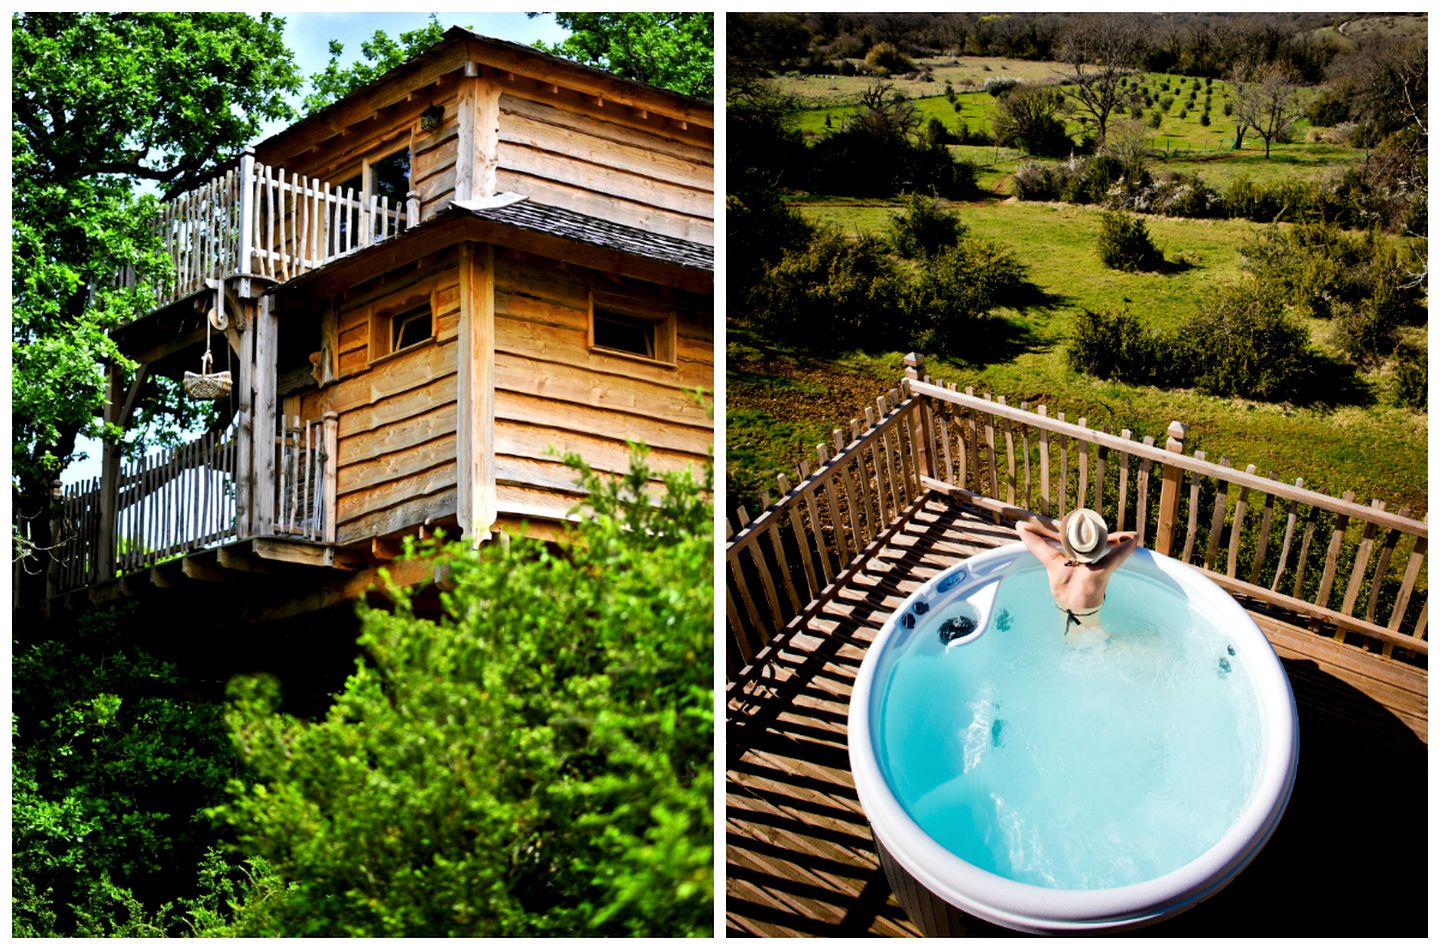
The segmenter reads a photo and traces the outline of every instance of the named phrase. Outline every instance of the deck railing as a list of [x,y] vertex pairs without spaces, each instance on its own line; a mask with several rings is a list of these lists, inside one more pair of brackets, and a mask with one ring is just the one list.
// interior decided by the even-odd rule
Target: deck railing
[[[419,204],[415,191],[404,201],[369,195],[256,162],[249,149],[236,165],[200,186],[164,204],[155,226],[175,266],[173,282],[154,288],[160,307],[208,288],[211,281],[237,276],[258,277],[284,282],[393,235],[419,222]],[[129,270],[120,277],[122,286],[133,286],[137,276]]]
[[[168,559],[250,537],[269,537],[333,543],[338,416],[328,412],[323,419],[306,421],[296,418],[283,422],[276,433],[276,466],[270,492],[263,494],[256,514],[241,510],[237,492],[238,437],[235,428],[120,465],[112,539],[106,544],[102,479],[85,480],[58,491],[49,549],[26,558],[24,569],[45,561],[42,554],[48,553],[47,596],[54,597],[152,567]],[[27,524],[17,523],[17,536],[28,539]]]
[[[1294,614],[1325,634],[1422,666],[1427,660],[1428,595],[1423,583],[1429,526],[1404,509],[1392,514],[1380,499],[1358,505],[1349,491],[1338,498],[1257,474],[1253,464],[1242,471],[1207,459],[1203,449],[1185,455],[1186,426],[1173,422],[1159,446],[1150,435],[1138,441],[1128,429],[1116,434],[1023,403],[1019,406],[929,380],[914,360],[904,403],[887,421],[903,434],[905,458],[918,474],[919,491],[941,493],[991,513],[997,525],[1028,516],[1057,519],[1076,506],[1100,509],[1114,530],[1137,530],[1144,545],[1200,568],[1233,594]],[[749,663],[774,634],[806,614],[835,573],[802,591],[786,579],[810,574],[808,558],[831,535],[845,535],[857,542],[845,550],[856,554],[881,531],[847,532],[847,505],[814,506],[825,486],[845,483],[839,459],[824,460],[820,470],[782,497],[741,530],[727,547],[729,666],[732,674]],[[843,458],[852,459],[875,452],[881,426],[875,426],[844,447]],[[862,478],[851,464],[849,475],[871,493],[880,490],[872,468]],[[809,497],[809,519],[799,513]]]

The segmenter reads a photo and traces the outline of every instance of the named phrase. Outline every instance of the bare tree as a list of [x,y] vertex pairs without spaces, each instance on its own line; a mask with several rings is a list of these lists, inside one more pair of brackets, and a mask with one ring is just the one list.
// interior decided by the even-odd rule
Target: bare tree
[[1112,14],[1090,15],[1080,20],[1061,46],[1059,59],[1067,65],[1061,76],[1068,85],[1066,90],[1083,122],[1094,126],[1099,144],[1104,145],[1111,114],[1123,107],[1125,97],[1120,81],[1130,73],[1144,51],[1143,37],[1131,18]]
[[1271,67],[1265,69],[1251,72],[1248,79],[1237,78],[1235,82],[1235,107],[1237,122],[1255,131],[1264,140],[1266,159],[1270,157],[1273,142],[1285,141],[1294,124],[1301,116],[1295,86],[1282,69]]

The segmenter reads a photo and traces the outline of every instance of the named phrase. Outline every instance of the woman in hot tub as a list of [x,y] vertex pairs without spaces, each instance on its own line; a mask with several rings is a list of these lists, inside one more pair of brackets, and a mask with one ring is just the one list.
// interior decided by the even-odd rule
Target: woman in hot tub
[[1056,605],[1065,616],[1065,633],[1068,640],[1079,643],[1099,642],[1106,636],[1099,623],[1099,613],[1110,577],[1136,548],[1136,532],[1121,532],[1109,536],[1103,516],[1091,509],[1081,508],[1067,513],[1058,524],[1058,532],[1034,519],[1017,523],[1016,530],[1021,540],[1046,569]]

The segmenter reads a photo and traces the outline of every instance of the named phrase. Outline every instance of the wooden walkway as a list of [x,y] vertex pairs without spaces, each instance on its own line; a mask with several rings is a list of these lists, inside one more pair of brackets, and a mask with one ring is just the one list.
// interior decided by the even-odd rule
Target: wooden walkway
[[[849,775],[846,730],[848,698],[866,647],[889,616],[915,588],[961,558],[1015,539],[1013,531],[933,497],[915,506],[909,520],[813,612],[807,623],[770,645],[749,679],[730,687],[726,733],[727,933],[732,936],[914,936],[919,934],[889,892]],[[1290,805],[1270,844],[1240,876],[1208,902],[1144,931],[1148,935],[1423,935],[1426,931],[1426,671],[1373,655],[1251,610],[1282,658],[1296,695],[1301,731],[1299,769]],[[976,935],[1006,932],[977,925]]]

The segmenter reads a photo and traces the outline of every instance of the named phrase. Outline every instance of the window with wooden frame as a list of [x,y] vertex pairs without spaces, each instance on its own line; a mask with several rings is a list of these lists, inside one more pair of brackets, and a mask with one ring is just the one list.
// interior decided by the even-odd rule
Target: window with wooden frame
[[434,319],[430,302],[427,298],[423,302],[371,312],[371,326],[370,363],[378,360],[434,340],[435,336]]
[[588,343],[593,350],[674,367],[676,363],[676,311],[654,302],[595,291],[590,294],[590,313]]
[[[396,148],[392,141],[384,148],[377,150],[374,157],[362,160],[358,167],[352,165],[341,174],[347,175],[338,182],[338,191],[343,195],[348,188],[360,206],[367,206],[371,196],[388,199],[390,214],[405,210],[411,179],[411,155],[408,143]],[[361,207],[354,207],[340,219],[341,234],[348,234],[350,229],[359,227]],[[385,230],[393,231],[393,227]]]

